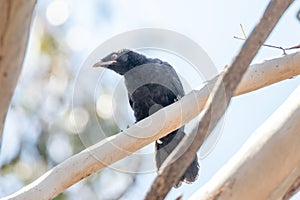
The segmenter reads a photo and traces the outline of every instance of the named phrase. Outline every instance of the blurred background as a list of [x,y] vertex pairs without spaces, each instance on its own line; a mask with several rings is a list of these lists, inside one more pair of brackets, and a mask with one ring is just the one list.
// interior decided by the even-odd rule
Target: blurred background
[[[98,76],[89,77],[79,71],[89,55],[96,47],[117,34],[141,28],[158,28],[171,30],[183,34],[199,44],[206,52],[219,71],[226,65],[230,63],[244,42],[233,38],[233,36],[242,36],[240,24],[244,26],[246,33],[250,33],[268,4],[269,0],[187,1],[132,0],[128,1],[114,0],[110,1],[100,0],[38,0],[33,19],[29,44],[22,72],[6,122],[0,159],[0,197],[10,194],[28,184],[59,163],[107,136],[113,135],[135,122],[129,107],[122,79],[118,75],[98,69],[93,72]],[[300,83],[300,78],[296,77],[254,92],[234,98],[224,119],[221,128],[222,132],[211,150],[200,157],[201,171],[197,182],[191,185],[184,184],[178,189],[173,189],[166,199],[174,199],[183,193],[183,199],[186,199],[205,183],[234,155],[247,139],[284,101]],[[152,144],[139,152],[81,181],[54,199],[142,199],[156,176],[153,153],[154,149]],[[300,2],[296,1],[281,19],[266,43],[283,47],[291,47],[299,44],[300,26]],[[261,62],[283,54],[280,50],[263,47],[252,63]],[[178,70],[186,71],[178,59],[160,52],[145,52],[149,56],[154,56],[169,62]],[[183,79],[188,80],[193,78],[192,73],[184,73]],[[101,87],[95,89],[95,85],[101,75]],[[199,79],[191,85],[190,90],[203,80]]]

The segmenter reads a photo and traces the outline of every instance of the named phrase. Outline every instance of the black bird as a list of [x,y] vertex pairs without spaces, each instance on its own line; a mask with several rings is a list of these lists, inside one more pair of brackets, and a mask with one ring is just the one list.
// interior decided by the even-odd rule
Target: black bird
[[[135,117],[137,122],[147,117],[160,109],[173,103],[183,96],[184,96],[184,92],[182,84],[176,72],[171,65],[156,58],[154,59],[148,58],[143,55],[127,49],[123,49],[118,51],[117,51],[110,54],[94,65],[94,67],[105,67],[125,77],[125,83],[128,93],[129,103],[134,112]],[[183,126],[157,141],[155,142],[156,156],[156,165],[158,169],[185,135]],[[174,186],[180,186],[181,182],[192,183],[197,179],[199,168],[197,156],[196,154],[195,158],[184,174],[181,178],[180,182]]]

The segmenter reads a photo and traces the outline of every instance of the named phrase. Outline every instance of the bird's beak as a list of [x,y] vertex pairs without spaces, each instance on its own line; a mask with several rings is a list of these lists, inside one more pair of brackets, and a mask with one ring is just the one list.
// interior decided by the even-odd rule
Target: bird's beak
[[94,64],[93,67],[106,67],[117,62],[118,61],[113,60],[109,61],[104,61],[100,60],[100,61]]

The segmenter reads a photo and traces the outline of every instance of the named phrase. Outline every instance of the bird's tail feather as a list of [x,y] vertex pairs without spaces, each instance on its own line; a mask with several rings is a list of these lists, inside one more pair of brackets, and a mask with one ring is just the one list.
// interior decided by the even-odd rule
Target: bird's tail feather
[[[158,170],[162,164],[166,159],[169,155],[176,147],[185,135],[184,131],[183,133],[183,128],[173,131],[173,132],[157,141],[156,141],[155,145],[156,149],[156,163]],[[173,187],[179,187],[181,184],[181,182],[191,183],[195,181],[196,180],[198,176],[199,166],[197,156],[196,154],[195,157],[193,161],[187,169],[181,178],[179,182]]]

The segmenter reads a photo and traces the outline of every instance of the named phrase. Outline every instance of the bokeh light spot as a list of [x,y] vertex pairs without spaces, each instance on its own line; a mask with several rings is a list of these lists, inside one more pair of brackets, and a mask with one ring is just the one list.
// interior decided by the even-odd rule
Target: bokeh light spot
[[78,107],[73,109],[69,116],[69,130],[74,133],[80,133],[84,131],[89,120],[89,114],[87,110],[81,107]]
[[114,110],[113,103],[113,99],[111,95],[107,94],[103,94],[101,95],[100,95],[97,101],[96,106],[97,113],[99,116],[100,117],[104,119],[108,119],[112,117]]
[[58,163],[62,162],[64,160],[70,156],[72,155],[72,148],[69,139],[66,135],[60,134],[53,134],[55,135],[51,136],[49,141],[48,142],[48,149],[47,149],[52,160]]
[[49,23],[54,26],[58,26],[64,24],[68,18],[69,16],[69,8],[67,2],[60,0],[54,0],[56,1],[52,1],[48,6],[46,12],[46,17]]

